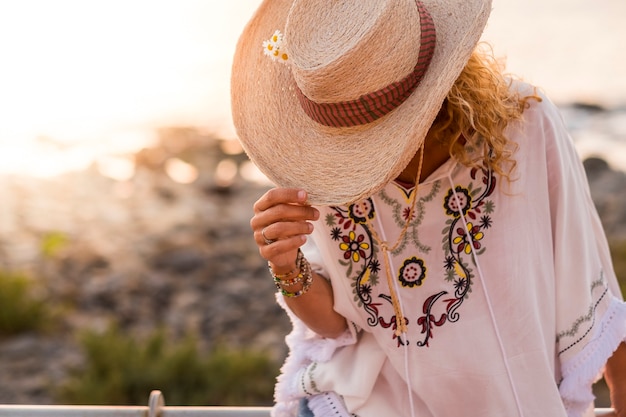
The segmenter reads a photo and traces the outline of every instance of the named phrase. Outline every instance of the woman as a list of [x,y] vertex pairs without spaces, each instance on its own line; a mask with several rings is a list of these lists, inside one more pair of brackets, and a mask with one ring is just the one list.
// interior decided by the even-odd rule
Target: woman
[[526,84],[505,79],[497,65],[476,46],[491,7],[487,0],[417,1],[413,0],[324,2],[267,0],[262,4],[241,37],[234,60],[232,84],[233,115],[244,149],[261,170],[278,185],[256,201],[250,227],[278,289],[277,299],[291,317],[295,328],[286,340],[291,351],[277,383],[275,416],[313,415],[318,416],[585,416],[594,414],[591,384],[604,368],[616,415],[626,415],[626,309],[612,268],[606,241],[589,193],[582,167],[557,111],[545,96]]

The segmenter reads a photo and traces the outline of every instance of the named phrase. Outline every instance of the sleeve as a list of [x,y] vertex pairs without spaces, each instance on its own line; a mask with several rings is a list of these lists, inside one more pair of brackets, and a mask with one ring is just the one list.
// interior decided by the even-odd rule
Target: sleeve
[[[356,343],[359,330],[353,323],[349,323],[348,329],[339,337],[335,339],[324,338],[311,331],[298,317],[293,314],[286,304],[281,293],[277,291],[276,298],[278,303],[286,312],[292,322],[292,331],[285,339],[289,352],[278,377],[275,389],[275,399],[276,403],[272,411],[272,417],[294,416],[300,399],[306,395],[305,383],[307,369],[315,362],[328,362],[337,349]],[[302,248],[303,253],[311,265],[312,270],[324,277],[328,276],[324,268],[319,251],[312,239],[308,239],[306,244]]]
[[583,166],[556,107],[544,98],[541,126],[545,139],[553,243],[556,295],[556,359],[557,375],[560,379],[559,390],[569,416],[581,416],[593,402],[592,385],[602,372],[607,360],[622,342],[626,340],[626,309],[613,268],[608,245],[603,228],[591,197]]

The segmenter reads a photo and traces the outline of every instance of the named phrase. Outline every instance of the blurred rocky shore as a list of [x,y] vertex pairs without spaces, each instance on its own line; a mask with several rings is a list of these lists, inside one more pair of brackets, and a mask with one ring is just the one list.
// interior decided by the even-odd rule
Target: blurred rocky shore
[[[224,152],[224,143],[194,129],[176,128],[159,131],[159,144],[130,156],[135,168],[132,178],[122,181],[109,178],[95,165],[84,172],[71,173],[48,179],[13,177],[0,178],[0,270],[21,272],[36,279],[40,293],[51,305],[62,309],[61,320],[50,334],[27,334],[0,341],[0,403],[53,403],[48,387],[64,379],[69,367],[79,365],[82,359],[76,336],[83,330],[105,331],[112,322],[139,338],[163,326],[173,338],[196,333],[206,346],[215,343],[267,349],[279,357],[284,356],[284,336],[289,329],[288,320],[273,300],[275,288],[253,240],[249,224],[253,203],[267,188],[229,174],[216,175],[216,167],[226,159],[231,169],[248,161],[245,155]],[[197,177],[190,185],[174,179],[187,174],[167,171],[172,161],[197,169]]]
[[[122,181],[105,176],[96,166],[84,171],[47,179],[10,176],[0,178],[0,271],[19,271],[36,280],[38,294],[63,312],[54,332],[30,333],[0,340],[0,403],[50,404],[54,402],[48,387],[62,380],[70,367],[80,365],[83,358],[75,336],[84,329],[105,330],[112,321],[139,336],[162,326],[174,337],[195,332],[205,344],[222,343],[270,350],[279,360],[285,355],[284,336],[290,329],[289,322],[274,301],[274,287],[252,239],[249,223],[253,203],[268,187],[244,179],[240,174],[220,178],[216,170],[221,161],[242,169],[247,160],[245,155],[225,149],[224,142],[191,128],[173,128],[160,131],[158,144],[129,156],[134,166],[134,175]],[[610,239],[626,241],[626,172],[608,164],[605,158],[589,155],[585,162],[593,197]],[[626,145],[626,109],[607,110],[596,106],[574,105],[564,107],[564,114],[575,140],[586,140],[591,132]],[[172,160],[197,169],[197,177],[191,182],[177,180],[168,170]]]

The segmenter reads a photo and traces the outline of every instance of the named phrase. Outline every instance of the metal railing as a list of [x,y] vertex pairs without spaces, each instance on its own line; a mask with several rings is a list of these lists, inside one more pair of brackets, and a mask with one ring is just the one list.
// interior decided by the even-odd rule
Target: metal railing
[[165,406],[163,394],[157,390],[153,390],[150,395],[148,406],[80,406],[58,405],[0,405],[0,417],[270,417],[270,407],[237,407],[215,406],[202,407],[186,406]]
[[[270,407],[234,407],[212,406],[205,407],[183,406],[165,406],[163,394],[156,389],[150,393],[148,406],[83,406],[49,405],[0,405],[0,417],[270,417]],[[596,408],[596,417],[607,415],[613,410],[606,408]]]

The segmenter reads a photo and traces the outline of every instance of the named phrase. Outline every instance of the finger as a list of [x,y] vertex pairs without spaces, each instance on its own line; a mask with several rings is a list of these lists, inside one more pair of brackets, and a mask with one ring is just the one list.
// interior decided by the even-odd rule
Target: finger
[[290,266],[295,262],[296,252],[306,241],[306,237],[303,235],[298,235],[279,240],[269,245],[263,245],[259,246],[259,252],[262,257],[275,265],[283,266],[284,265]]
[[280,204],[256,213],[250,221],[250,226],[254,232],[259,232],[264,228],[275,223],[284,222],[299,222],[314,221],[319,218],[319,212],[315,207],[289,204]]
[[298,204],[302,205],[306,204],[307,196],[306,192],[300,189],[286,188],[273,188],[264,194],[254,205],[254,209],[255,213],[264,211],[274,206],[284,204]]
[[314,228],[311,223],[302,221],[304,222],[284,222],[274,223],[254,232],[254,236],[255,240],[258,245],[265,245],[269,244],[268,241],[274,242],[299,235],[306,235],[311,234]]
[[266,233],[267,229],[267,227],[263,227],[265,228],[261,229],[261,236],[264,241],[265,244],[270,244],[279,239],[275,238],[277,239],[272,239],[268,237]]

